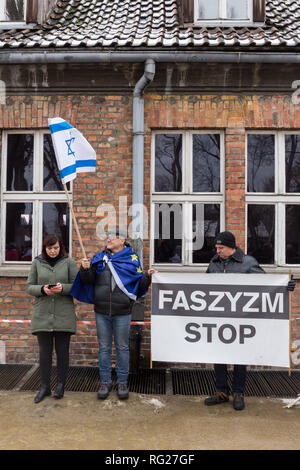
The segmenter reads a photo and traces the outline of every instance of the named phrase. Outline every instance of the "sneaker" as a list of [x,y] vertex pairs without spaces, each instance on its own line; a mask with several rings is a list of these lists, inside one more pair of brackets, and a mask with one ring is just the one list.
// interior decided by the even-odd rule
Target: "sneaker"
[[209,397],[204,401],[205,405],[210,406],[224,403],[229,401],[229,395],[225,393],[221,392],[215,392],[217,393],[213,396]]
[[129,393],[128,388],[126,384],[118,384],[118,387],[117,394],[120,400],[121,399],[127,399],[129,397]]
[[233,408],[238,411],[243,410],[245,407],[244,398],[242,394],[235,393],[233,396]]
[[110,383],[108,384],[104,383],[103,385],[102,383],[98,392],[98,399],[106,399],[108,396],[112,388],[112,384]]

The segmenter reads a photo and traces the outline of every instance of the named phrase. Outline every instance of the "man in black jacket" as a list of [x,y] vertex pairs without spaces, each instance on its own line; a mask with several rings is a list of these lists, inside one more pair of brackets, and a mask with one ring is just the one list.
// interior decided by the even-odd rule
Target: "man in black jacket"
[[[100,253],[101,264],[100,269],[97,262],[91,264],[90,260],[84,258],[81,263],[80,276],[82,284],[89,284],[94,286],[94,305],[99,346],[99,367],[101,382],[101,386],[98,392],[98,398],[103,399],[107,398],[112,387],[111,378],[111,362],[112,340],[113,335],[117,356],[117,364],[118,398],[127,399],[129,395],[127,384],[129,369],[129,335],[131,319],[131,312],[135,297],[139,297],[149,286],[151,282],[151,276],[156,270],[150,269],[143,275],[137,254],[132,251],[126,240],[126,235],[118,230],[114,234],[108,233],[106,249]],[[133,268],[140,274],[136,296],[128,290],[123,284],[116,270],[118,263],[114,264],[115,259],[120,260],[120,254],[122,260],[120,264],[123,272]]]
[[[218,234],[215,241],[215,245],[217,253],[212,259],[207,269],[207,273],[264,273],[264,271],[259,265],[255,258],[249,255],[244,254],[242,250],[236,246],[235,236],[230,232],[226,231]],[[229,401],[229,389],[227,379],[227,364],[215,364],[214,367],[216,378],[216,395],[210,397],[205,400],[205,404],[209,406],[224,403]],[[233,397],[233,406],[235,410],[241,410],[245,408],[244,395],[246,380],[246,365],[234,365],[232,389]],[[295,281],[289,281],[288,290],[294,290],[295,285]]]

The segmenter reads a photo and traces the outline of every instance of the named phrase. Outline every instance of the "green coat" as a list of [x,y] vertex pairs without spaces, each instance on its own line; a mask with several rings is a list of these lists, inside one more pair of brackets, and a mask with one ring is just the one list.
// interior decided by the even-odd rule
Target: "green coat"
[[[31,326],[31,333],[60,331],[74,333],[76,332],[76,323],[75,308],[73,298],[69,294],[78,270],[75,261],[71,258],[66,256],[57,261],[53,268],[46,260],[39,256],[33,260],[27,283],[26,292],[35,297]],[[62,293],[48,296],[40,292],[43,286],[49,284],[55,284],[59,281],[63,287]]]

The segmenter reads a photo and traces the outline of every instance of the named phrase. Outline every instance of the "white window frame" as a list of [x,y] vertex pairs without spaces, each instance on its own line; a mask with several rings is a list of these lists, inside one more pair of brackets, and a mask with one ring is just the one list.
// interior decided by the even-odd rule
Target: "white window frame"
[[227,0],[219,0],[219,18],[213,19],[204,19],[198,18],[199,4],[199,0],[194,0],[194,23],[196,24],[214,26],[214,25],[239,26],[248,25],[253,23],[253,0],[247,0],[248,12],[248,18],[244,18],[238,19],[227,18]]
[[[194,269],[199,271],[199,267],[209,265],[206,263],[192,263],[192,251],[189,246],[192,235],[193,203],[220,204],[220,230],[224,230],[225,224],[225,134],[223,130],[217,129],[185,131],[180,129],[176,130],[171,130],[166,129],[152,132],[151,155],[151,206],[150,255],[151,265],[158,267],[162,270],[171,271],[178,269],[187,268],[189,271]],[[155,216],[155,204],[159,203],[182,204],[182,263],[154,263],[154,257]],[[220,191],[215,193],[199,192],[192,192],[193,186],[193,177],[192,164],[188,165],[188,159],[191,163],[193,158],[186,158],[192,156],[193,134],[220,134]],[[161,134],[182,134],[182,192],[155,192],[155,136]]]
[[[300,205],[300,193],[285,193],[285,135],[300,135],[300,132],[296,130],[292,131],[271,131],[248,131],[246,134],[246,193],[246,211],[245,218],[246,222],[245,241],[247,248],[248,218],[248,204],[275,205],[275,232],[274,241],[275,245],[274,254],[274,264],[265,265],[268,269],[276,266],[294,269],[300,265],[285,263],[286,227],[286,222],[285,205]],[[265,193],[261,192],[253,193],[247,192],[248,170],[248,158],[247,154],[248,142],[248,134],[259,134],[274,135],[275,144],[274,181],[275,185],[274,189],[274,193]]]
[[[50,134],[49,130],[45,129],[37,130],[26,129],[10,131],[3,131],[2,136],[2,154],[1,177],[1,210],[0,233],[0,266],[5,266],[14,265],[23,266],[30,265],[32,261],[5,261],[5,254],[6,232],[6,207],[8,202],[19,203],[32,203],[32,260],[36,256],[41,253],[43,235],[42,230],[43,203],[67,203],[66,195],[64,191],[43,191],[43,134]],[[11,134],[31,134],[34,136],[33,175],[33,191],[7,191],[6,185],[7,177],[7,137]],[[69,251],[70,257],[72,250],[72,218],[69,214]],[[69,193],[72,200],[72,185],[71,183]]]

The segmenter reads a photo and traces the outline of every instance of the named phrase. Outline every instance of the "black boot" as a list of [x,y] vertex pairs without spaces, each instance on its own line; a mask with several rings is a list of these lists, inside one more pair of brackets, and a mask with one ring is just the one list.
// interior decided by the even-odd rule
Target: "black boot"
[[63,398],[64,394],[64,384],[62,383],[57,383],[57,384],[54,394],[54,398],[59,399]]
[[41,402],[45,397],[51,395],[51,391],[50,386],[44,385],[42,385],[38,393],[34,399],[34,402],[37,403]]

